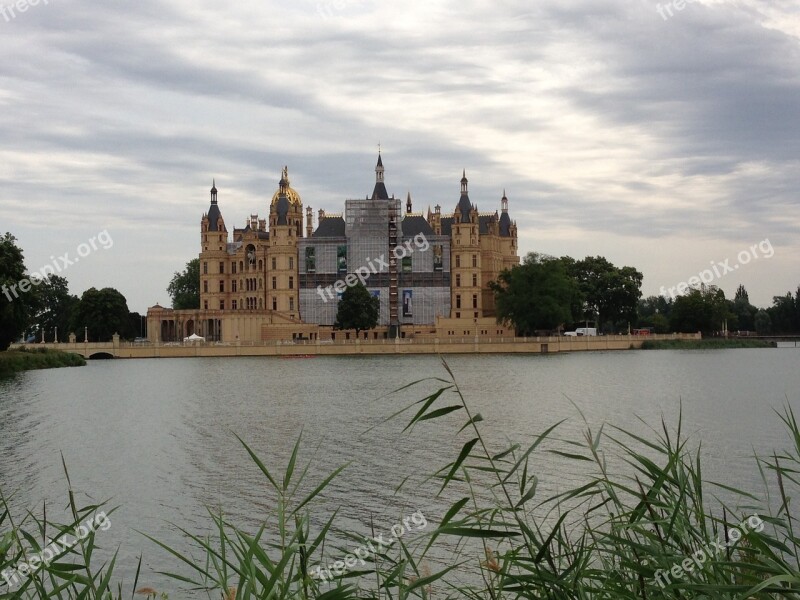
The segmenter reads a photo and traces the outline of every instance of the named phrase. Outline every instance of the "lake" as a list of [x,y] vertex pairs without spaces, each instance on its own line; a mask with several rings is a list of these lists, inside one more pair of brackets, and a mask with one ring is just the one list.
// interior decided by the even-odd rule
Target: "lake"
[[[136,529],[185,549],[185,543],[169,522],[199,533],[211,525],[206,507],[223,506],[228,519],[249,526],[272,512],[275,498],[234,434],[246,441],[274,473],[282,474],[296,440],[302,431],[301,462],[310,462],[309,479],[317,483],[341,464],[350,463],[325,494],[317,522],[339,506],[339,527],[366,534],[373,519],[377,531],[389,531],[401,513],[420,509],[434,525],[444,512],[447,498],[435,500],[436,484],[424,478],[454,459],[466,438],[454,435],[466,418],[453,415],[401,432],[411,414],[383,423],[388,416],[437,387],[432,381],[387,398],[388,393],[423,377],[448,377],[436,356],[182,359],[96,361],[84,368],[29,372],[0,383],[0,487],[6,497],[13,492],[15,512],[64,509],[68,490],[61,462],[62,452],[80,505],[103,500],[120,507],[111,517],[111,529],[97,533],[97,543],[110,551],[119,548],[117,575],[130,583],[140,554],[144,554],[142,584],[170,591],[170,599],[182,597],[175,585],[152,573],[177,566]],[[550,425],[568,419],[554,434],[555,439],[580,440],[586,427],[581,412],[595,432],[604,421],[653,439],[649,426],[659,427],[662,415],[673,429],[682,406],[684,432],[695,446],[702,441],[705,477],[758,492],[762,489],[751,454],[786,447],[790,440],[774,410],[800,406],[800,350],[788,347],[764,350],[590,352],[549,355],[450,356],[448,361],[472,411],[483,414],[482,432],[495,450],[512,441],[525,446]],[[541,480],[541,493],[561,491],[586,478],[588,468],[543,452],[535,454],[532,464]]]

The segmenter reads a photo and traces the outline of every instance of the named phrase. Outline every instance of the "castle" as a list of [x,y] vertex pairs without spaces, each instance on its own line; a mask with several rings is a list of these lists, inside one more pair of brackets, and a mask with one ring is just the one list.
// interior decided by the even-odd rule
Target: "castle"
[[469,197],[468,182],[464,171],[459,199],[452,213],[443,213],[439,205],[423,214],[413,212],[411,194],[404,203],[386,190],[383,161],[379,153],[374,190],[363,199],[346,199],[344,215],[318,212],[316,230],[311,206],[304,208],[300,195],[291,186],[287,167],[271,200],[268,220],[252,214],[244,227],[229,232],[220,208],[215,183],[211,189],[210,207],[200,222],[200,308],[196,310],[174,310],[156,305],[148,309],[148,329],[150,341],[175,342],[197,333],[208,341],[231,343],[257,343],[280,340],[319,340],[354,339],[355,331],[334,331],[333,327],[342,290],[360,280],[381,303],[378,327],[359,334],[364,339],[403,338],[510,337],[514,332],[496,322],[493,293],[487,284],[497,279],[500,272],[519,263],[516,223],[510,219],[507,197],[503,193],[500,212],[480,213]]

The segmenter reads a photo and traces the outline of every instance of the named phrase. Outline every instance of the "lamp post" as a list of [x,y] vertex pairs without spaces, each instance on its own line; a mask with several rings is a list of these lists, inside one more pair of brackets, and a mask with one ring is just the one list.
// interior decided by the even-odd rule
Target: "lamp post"
[[57,325],[54,329],[54,343],[58,343],[57,329]]
[[85,336],[84,343],[88,343],[88,326],[85,326]]

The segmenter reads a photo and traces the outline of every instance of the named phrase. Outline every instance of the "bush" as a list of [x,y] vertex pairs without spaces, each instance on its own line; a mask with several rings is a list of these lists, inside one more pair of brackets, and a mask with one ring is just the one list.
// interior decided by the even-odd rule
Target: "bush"
[[78,354],[40,348],[33,348],[23,347],[18,350],[0,352],[0,378],[9,377],[20,372],[30,370],[66,367],[86,366],[86,360]]

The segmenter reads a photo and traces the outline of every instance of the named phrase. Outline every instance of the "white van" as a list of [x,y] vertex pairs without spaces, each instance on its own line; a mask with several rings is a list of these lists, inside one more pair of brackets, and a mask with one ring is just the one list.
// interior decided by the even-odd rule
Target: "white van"
[[567,336],[597,336],[597,329],[595,328],[581,327],[583,328],[576,328],[576,330],[571,332],[565,332],[564,335]]

